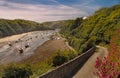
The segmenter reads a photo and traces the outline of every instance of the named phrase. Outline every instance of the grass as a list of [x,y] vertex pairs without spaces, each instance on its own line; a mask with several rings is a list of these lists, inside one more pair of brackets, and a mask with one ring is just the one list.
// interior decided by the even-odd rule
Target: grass
[[[68,54],[67,51],[68,50],[69,50],[68,44],[67,46],[64,40],[65,39],[59,39],[61,40],[50,40],[46,42],[42,45],[38,47],[35,51],[33,55],[23,60],[16,63],[14,63],[16,66],[21,67],[26,65],[26,64],[30,65],[33,72],[33,76],[32,74],[31,78],[34,78],[41,75],[42,74],[48,71],[49,70],[53,69],[54,68],[52,64],[52,58],[56,53],[56,52],[60,51],[62,54],[64,51],[64,54]],[[13,63],[11,64],[0,66],[0,78],[2,78],[2,76],[4,72],[4,68],[6,68],[10,65],[14,64]]]

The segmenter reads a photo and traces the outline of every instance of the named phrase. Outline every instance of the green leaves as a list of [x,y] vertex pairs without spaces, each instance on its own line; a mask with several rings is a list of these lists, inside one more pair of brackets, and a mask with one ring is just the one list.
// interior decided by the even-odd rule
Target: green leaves
[[53,29],[48,26],[47,27],[42,25],[42,24],[36,22],[25,20],[20,20],[18,19],[14,20],[10,20],[0,19],[0,37],[10,36],[11,35],[18,34],[31,31],[40,30],[44,30]]
[[61,32],[64,32],[61,34],[65,35],[65,36],[68,40],[69,44],[74,48],[81,53],[80,51],[85,51],[89,48],[95,45],[96,43],[97,45],[102,43],[109,44],[114,33],[119,29],[120,29],[120,4],[109,8],[102,8],[97,11],[91,16],[89,17],[85,20],[81,20],[77,18],[77,19],[69,23],[71,24],[67,26],[63,28],[62,28]]
[[53,65],[54,66],[58,66],[76,57],[77,55],[78,54],[74,51],[68,50],[66,51],[59,51],[54,55],[52,59]]
[[13,66],[15,65],[7,67],[4,71],[4,74],[2,78],[29,78],[31,74],[32,75],[33,74],[30,66],[28,65],[27,65],[24,67]]
[[66,56],[65,56],[62,54],[61,54],[58,52],[56,56],[53,57],[53,66],[58,66],[62,64],[67,61],[68,61]]

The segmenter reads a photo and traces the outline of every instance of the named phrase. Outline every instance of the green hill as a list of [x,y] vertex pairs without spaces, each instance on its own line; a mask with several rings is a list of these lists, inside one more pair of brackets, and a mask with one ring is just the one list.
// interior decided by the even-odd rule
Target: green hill
[[102,8],[97,11],[91,16],[84,20],[82,18],[78,18],[74,21],[71,21],[68,26],[62,27],[61,34],[63,34],[68,40],[70,45],[76,49],[76,50],[79,51],[79,55],[80,54],[96,44],[98,45],[99,44],[105,44],[105,45],[110,43],[110,41],[114,33],[119,29],[120,29],[120,4],[109,8]]
[[47,26],[51,28],[60,28],[64,26],[66,26],[70,23],[68,22],[72,20],[62,20],[60,21],[55,21],[45,22],[41,23],[42,25],[47,27]]
[[69,22],[69,20],[57,21],[53,21],[49,22],[39,23],[33,21],[18,19],[12,20],[4,19],[0,19],[0,38],[3,37],[12,35],[17,34],[18,34],[31,31],[44,30],[54,29],[59,28],[63,26],[66,26]]
[[43,26],[42,24],[35,22],[26,20],[22,20],[18,19],[14,20],[0,19],[0,37],[2,37],[9,36],[14,34],[18,34],[31,31],[42,30],[51,29],[51,28]]

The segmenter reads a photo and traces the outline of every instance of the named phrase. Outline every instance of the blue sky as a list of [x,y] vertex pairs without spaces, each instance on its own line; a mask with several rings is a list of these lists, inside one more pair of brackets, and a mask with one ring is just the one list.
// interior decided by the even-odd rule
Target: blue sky
[[0,18],[11,19],[24,19],[36,21],[38,22],[51,21],[59,20],[72,19],[77,17],[88,16],[95,12],[98,9],[102,7],[107,7],[112,6],[116,4],[119,4],[120,2],[120,0],[0,0]]

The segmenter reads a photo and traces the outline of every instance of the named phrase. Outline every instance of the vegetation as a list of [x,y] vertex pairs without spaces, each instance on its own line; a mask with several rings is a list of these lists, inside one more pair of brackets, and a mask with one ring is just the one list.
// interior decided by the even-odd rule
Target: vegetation
[[[90,48],[96,45],[96,44],[99,45],[99,44],[108,45],[110,44],[112,38],[118,29],[120,29],[120,4],[109,8],[102,8],[97,11],[91,16],[88,18],[84,20],[82,18],[78,18],[75,20],[70,20],[63,24],[65,26],[62,26],[61,31],[60,33],[63,34],[64,37],[67,38],[68,41],[70,46],[71,46],[75,49],[76,49],[78,53],[69,51],[62,52],[64,53],[59,52],[53,56],[53,58],[46,62],[43,62],[39,64],[35,64],[30,67],[32,67],[33,75],[30,77],[34,78],[38,75],[39,75],[45,72],[50,69],[55,68],[52,66],[57,66],[62,64],[67,61],[73,58],[79,54],[83,53],[84,52]],[[14,34],[26,32],[36,30],[43,29],[41,30],[48,29],[49,29],[49,26],[48,28],[44,28],[43,25],[47,26],[46,25],[48,24],[40,24],[33,22],[30,21],[30,22],[23,20],[6,20],[2,19],[1,21],[0,19],[0,37],[2,37]],[[114,68],[118,67],[119,68],[120,66],[116,66],[119,61],[119,51],[114,51],[116,52],[110,52],[110,55],[114,55],[109,57],[110,58],[109,61],[111,63],[104,63],[103,61],[104,66],[110,67],[109,66],[105,64],[109,64]],[[120,42],[119,40],[115,40],[117,45],[120,46]],[[57,26],[55,23],[54,25],[50,25],[53,26]],[[116,63],[115,64],[116,65],[112,65],[112,64]],[[14,69],[12,68],[13,69],[8,72],[10,72]],[[117,49],[113,47],[114,48],[113,50]],[[18,66],[18,69],[16,68],[18,71],[19,67]],[[5,69],[5,73],[7,72]],[[110,70],[112,70],[111,67]],[[104,72],[106,71],[105,69]],[[6,76],[8,75],[3,75]],[[106,75],[105,78],[107,77]],[[111,49],[110,51],[112,51]],[[104,69],[103,67],[102,69]],[[21,68],[20,70],[22,70]],[[26,71],[25,69],[24,71]],[[102,71],[101,69],[100,71]],[[51,29],[51,26],[50,28]],[[106,58],[105,59],[106,61]],[[8,69],[9,71],[9,68]],[[101,73],[100,74],[101,76]]]
[[95,63],[96,72],[93,73],[100,78],[120,78],[120,48],[119,50],[120,46],[119,47],[120,44],[116,41],[119,41],[120,40],[119,36],[120,38],[120,30],[117,34],[116,36],[115,34],[111,41],[110,45],[108,49],[109,50],[108,54],[109,55],[103,58],[105,59],[99,59],[101,58],[97,57],[96,64]]
[[72,20],[61,20],[62,21],[57,21],[45,22],[41,23],[43,26],[48,27],[49,25],[49,28],[60,28],[65,26],[69,24],[70,23],[68,22]]
[[[53,68],[51,59],[38,63],[34,64],[30,64],[31,66],[32,72],[33,70],[33,75],[30,76],[30,78],[35,78],[48,71],[49,70],[53,69],[54,67]],[[20,66],[20,65],[19,64],[19,66]]]
[[23,33],[26,32],[34,31],[38,30],[42,30],[53,29],[48,27],[42,25],[42,24],[35,22],[26,20],[22,20],[18,19],[12,20],[0,19],[0,37],[10,36],[10,35]]
[[33,74],[31,70],[31,67],[29,65],[22,67],[18,67],[14,65],[15,66],[11,65],[5,69],[5,72],[2,78],[29,78],[31,74],[32,75]]
[[61,34],[62,34],[67,38],[70,45],[76,49],[79,53],[80,54],[96,44],[98,44],[96,45],[102,44],[106,45],[110,43],[112,37],[116,30],[117,31],[120,27],[120,11],[119,13],[120,9],[120,4],[109,8],[102,8],[97,11],[91,16],[84,20],[82,18],[78,18],[75,20],[70,21],[69,25],[64,27],[62,27]]
[[66,62],[71,59],[75,58],[77,56],[77,52],[69,50],[65,50],[67,51],[58,51],[53,55],[51,59],[50,58],[45,61],[35,64],[33,64],[31,65],[33,72],[33,76],[32,74],[31,78],[34,78],[46,72],[51,69],[53,69],[53,68],[62,64]]
[[52,61],[54,67],[55,65],[55,67],[60,65],[68,61],[69,60],[70,60],[76,57],[77,55],[77,53],[73,51],[69,51],[61,52],[59,51],[53,56]]
[[58,66],[62,64],[67,61],[67,57],[66,57],[63,55],[59,53],[57,53],[57,55],[53,57],[53,66]]
[[[96,70],[97,71],[93,73],[100,78],[119,78],[120,76],[120,48],[120,34],[119,36],[120,31],[119,31],[120,27],[120,8],[120,4],[119,4],[109,8],[102,8],[94,13],[93,15],[88,18],[84,20],[81,20],[77,21],[78,19],[75,20],[75,21],[71,21],[69,25],[65,27],[62,28],[61,33],[62,34],[68,39],[70,45],[76,49],[79,53],[79,54],[85,51],[91,47],[95,45],[109,45],[109,53],[107,57],[104,57],[104,59],[97,58],[95,66]],[[75,22],[79,22],[79,25],[77,25],[77,23]],[[118,30],[119,32],[117,34],[116,33]],[[80,19],[82,19],[81,17]],[[76,24],[77,26],[75,26]],[[72,28],[74,29],[71,29]]]
[[2,78],[34,78],[46,72],[51,69],[53,69],[53,68],[62,64],[73,58],[77,56],[77,53],[73,51],[69,50],[67,51],[61,51],[55,52],[57,53],[53,55],[51,59],[50,58],[38,63],[32,64],[28,63],[30,64],[17,64],[19,63],[13,64],[14,63],[3,66],[0,66],[0,78],[2,75]]
[[63,26],[66,26],[69,22],[69,20],[63,21],[55,21],[49,22],[39,23],[32,21],[19,19],[11,20],[4,19],[0,19],[0,38],[3,37],[12,35],[16,34],[20,34],[21,33],[33,31],[42,30],[46,30],[59,28]]

